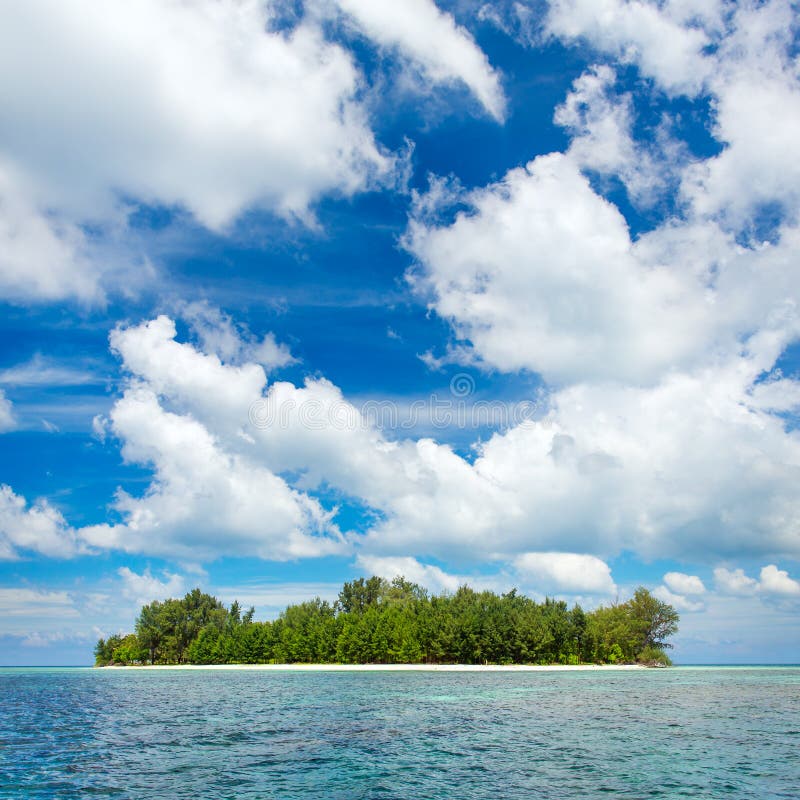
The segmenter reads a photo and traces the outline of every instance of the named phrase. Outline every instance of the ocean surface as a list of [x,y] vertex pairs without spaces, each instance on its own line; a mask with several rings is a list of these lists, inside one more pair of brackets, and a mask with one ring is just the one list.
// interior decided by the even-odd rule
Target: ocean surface
[[357,800],[363,798],[534,800],[584,798],[800,798],[800,668],[681,668],[627,672],[445,673],[416,672],[330,673],[219,671],[160,671],[0,668],[0,798],[284,798]]

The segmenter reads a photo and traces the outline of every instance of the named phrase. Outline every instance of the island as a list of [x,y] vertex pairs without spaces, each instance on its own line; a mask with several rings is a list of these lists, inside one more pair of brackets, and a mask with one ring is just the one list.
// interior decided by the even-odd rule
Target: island
[[463,586],[454,592],[436,595],[400,576],[390,581],[376,576],[345,582],[334,603],[316,598],[289,606],[274,621],[255,621],[253,607],[245,612],[236,600],[228,608],[218,599],[196,588],[180,599],[156,600],[142,607],[132,633],[111,635],[98,641],[95,648],[96,666],[215,664],[383,664],[543,665],[617,664],[670,665],[668,639],[677,632],[679,617],[675,609],[640,586],[629,599],[585,611],[577,604],[570,609],[565,601],[547,598],[540,603],[514,590],[500,595]]

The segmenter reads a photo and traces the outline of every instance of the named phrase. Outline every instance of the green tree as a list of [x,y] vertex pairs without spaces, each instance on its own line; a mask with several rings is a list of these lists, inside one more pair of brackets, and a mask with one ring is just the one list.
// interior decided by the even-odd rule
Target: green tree
[[575,646],[575,663],[581,664],[582,652],[586,635],[587,620],[586,615],[579,605],[575,605],[569,615],[569,637]]
[[135,634],[127,634],[113,650],[112,655],[113,662],[117,664],[137,664],[142,663],[147,659],[148,651],[139,642]]
[[115,649],[121,644],[122,638],[119,634],[115,634],[108,637],[108,639],[100,638],[94,649],[95,659],[95,664],[99,666],[105,666],[113,663],[113,654]]
[[580,661],[670,663],[663,650],[677,629],[678,613],[641,586],[630,600],[587,612],[577,605],[570,609],[564,601],[548,598],[541,604],[513,590],[502,595],[461,586],[454,594],[429,595],[424,588],[401,577],[388,581],[375,576],[345,583],[334,605],[319,598],[288,606],[274,622],[255,622],[253,607],[244,612],[237,600],[227,609],[218,599],[195,588],[181,599],[155,601],[142,607],[133,634],[110,636],[97,642],[95,654],[96,665],[142,663],[260,663],[271,662],[420,663],[576,663]]
[[638,639],[634,655],[638,657],[645,648],[655,648],[662,651],[673,646],[667,639],[675,634],[678,629],[679,616],[675,608],[653,596],[646,588],[640,586],[635,592],[633,597],[625,604],[629,611]]
[[367,608],[380,602],[388,586],[385,580],[376,576],[372,576],[368,579],[360,578],[351,582],[346,582],[339,594],[337,602],[338,609],[346,613],[364,613]]
[[155,663],[159,656],[159,651],[162,643],[163,633],[160,620],[161,603],[157,600],[142,607],[135,624],[135,631],[140,644],[147,649],[151,665]]

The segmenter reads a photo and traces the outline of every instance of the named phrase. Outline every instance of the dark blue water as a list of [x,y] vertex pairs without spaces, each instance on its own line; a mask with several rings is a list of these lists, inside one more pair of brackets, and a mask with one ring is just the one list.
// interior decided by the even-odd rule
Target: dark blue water
[[572,798],[800,798],[800,668],[749,669],[685,668],[628,672],[520,673],[341,673],[0,669],[0,798],[326,798],[414,798],[565,800]]

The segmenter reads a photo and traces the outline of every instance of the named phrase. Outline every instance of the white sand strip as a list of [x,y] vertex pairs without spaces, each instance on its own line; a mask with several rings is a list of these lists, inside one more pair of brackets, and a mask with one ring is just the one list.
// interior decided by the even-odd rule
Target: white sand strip
[[215,670],[329,672],[497,672],[616,671],[648,669],[640,665],[480,665],[457,664],[296,664],[248,664],[166,665],[115,667],[107,667],[104,669],[144,670]]

